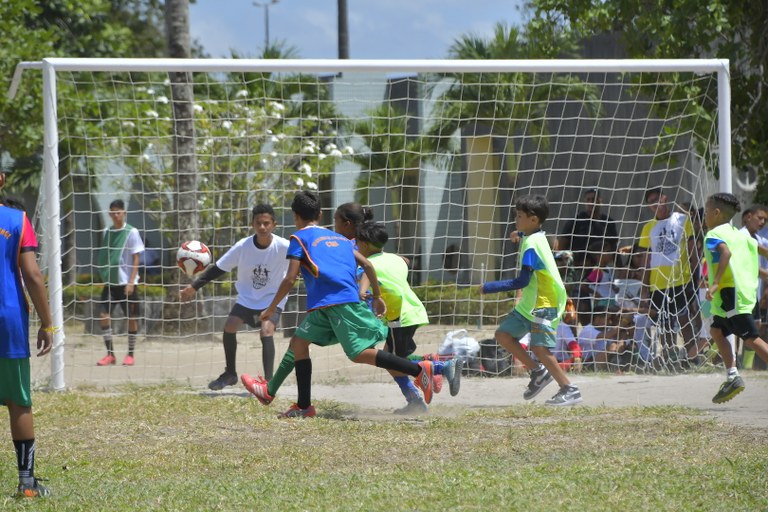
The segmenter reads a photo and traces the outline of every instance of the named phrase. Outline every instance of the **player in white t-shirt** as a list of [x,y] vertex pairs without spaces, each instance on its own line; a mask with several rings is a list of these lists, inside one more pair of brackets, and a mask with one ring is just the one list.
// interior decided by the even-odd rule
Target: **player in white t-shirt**
[[237,292],[237,299],[224,325],[223,340],[226,364],[225,371],[208,385],[209,389],[218,390],[234,385],[238,382],[236,367],[237,332],[244,322],[254,328],[259,327],[262,346],[262,358],[265,376],[270,379],[273,373],[275,349],[273,336],[287,297],[280,302],[276,311],[266,322],[259,320],[262,311],[270,305],[286,273],[289,261],[286,257],[289,241],[272,233],[277,224],[272,206],[261,204],[254,207],[252,225],[256,234],[239,240],[225,254],[180,292],[180,300],[185,301],[191,300],[197,290],[214,279],[237,268],[237,279],[235,285]]

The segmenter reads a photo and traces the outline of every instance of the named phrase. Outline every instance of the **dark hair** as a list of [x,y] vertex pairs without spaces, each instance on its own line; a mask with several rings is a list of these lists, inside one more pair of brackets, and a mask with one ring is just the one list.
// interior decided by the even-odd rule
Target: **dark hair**
[[110,210],[112,209],[116,209],[125,210],[125,204],[123,200],[121,199],[116,199],[111,202],[109,206]]
[[754,204],[742,212],[742,221],[747,215],[751,215],[756,213],[759,211],[768,211],[764,205],[758,204]]
[[660,198],[663,193],[661,187],[653,187],[655,188],[648,189],[645,193],[644,198],[644,200],[647,204],[649,196],[653,194],[658,194],[659,198]]
[[307,190],[297,192],[291,204],[291,210],[303,220],[310,221],[318,220],[321,214],[321,204],[318,192]]
[[591,193],[595,195],[595,200],[601,199],[602,195],[599,188],[595,187],[589,187],[591,188],[587,188],[584,190],[582,195],[585,196]]
[[719,209],[723,212],[724,216],[728,219],[732,218],[735,213],[741,211],[740,203],[737,197],[730,193],[717,193],[710,196],[708,199],[714,207]]
[[527,215],[532,216],[534,215],[538,217],[540,224],[544,223],[548,217],[549,211],[549,205],[547,199],[543,196],[533,195],[529,195],[518,198],[515,207],[523,212]]
[[26,212],[25,205],[18,199],[11,196],[0,198],[0,203],[8,207],[12,208]]
[[339,206],[336,210],[342,220],[348,221],[356,227],[357,227],[368,221],[372,221],[374,216],[372,209],[355,202],[348,202]]
[[258,204],[252,208],[252,218],[255,219],[257,215],[264,214],[269,214],[272,218],[274,222],[275,219],[275,214],[274,210],[272,206],[267,204]]
[[384,224],[370,221],[364,223],[358,228],[356,237],[358,242],[364,242],[369,243],[380,249],[385,245],[389,238],[388,233]]

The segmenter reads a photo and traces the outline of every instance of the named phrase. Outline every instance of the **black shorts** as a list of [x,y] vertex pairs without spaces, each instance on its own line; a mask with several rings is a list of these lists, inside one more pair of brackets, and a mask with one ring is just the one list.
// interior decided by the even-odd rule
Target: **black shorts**
[[130,296],[126,297],[125,291],[126,285],[104,285],[99,302],[99,311],[102,313],[110,314],[114,311],[115,307],[120,306],[124,313],[130,318],[138,318],[139,314],[139,299],[137,291],[137,286],[134,286],[133,292]]
[[388,334],[385,343],[385,350],[399,356],[404,358],[414,353],[416,349],[416,345],[413,338],[415,333],[419,326],[415,325],[406,327],[389,327]]
[[[261,326],[260,316],[263,310],[257,310],[248,308],[236,302],[229,314],[230,315],[242,319],[244,323],[254,328],[260,328]],[[274,314],[269,318],[277,327],[282,311],[282,309],[277,308]]]
[[[747,313],[725,317],[714,315],[713,317],[712,328],[717,328],[721,330],[725,336],[733,334],[742,339],[751,339],[759,336],[759,332],[757,328],[753,314]],[[724,288],[719,291],[722,302],[722,309],[725,311],[734,311],[736,306],[735,288]]]
[[695,290],[691,283],[664,290],[656,290],[651,293],[651,303],[652,307],[656,312],[665,309],[672,315],[676,317],[680,315],[690,315],[692,306],[696,305],[697,295]]

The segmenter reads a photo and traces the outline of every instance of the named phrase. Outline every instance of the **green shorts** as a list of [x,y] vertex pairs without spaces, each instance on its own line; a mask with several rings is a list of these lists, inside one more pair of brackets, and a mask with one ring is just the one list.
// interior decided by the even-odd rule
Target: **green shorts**
[[533,315],[539,321],[533,321],[525,317],[515,309],[502,321],[497,330],[510,334],[518,340],[530,332],[530,346],[542,346],[553,350],[557,345],[556,332],[556,328],[552,326],[552,321],[557,318],[557,308],[542,308],[531,311]]
[[0,404],[6,405],[10,402],[23,407],[32,407],[30,372],[30,363],[29,358],[17,358],[13,359],[5,358],[0,358]]
[[386,324],[375,316],[364,302],[336,305],[311,311],[297,329],[295,335],[319,346],[328,346],[340,343],[349,360],[354,360],[361,352],[372,347],[386,339],[388,328]]

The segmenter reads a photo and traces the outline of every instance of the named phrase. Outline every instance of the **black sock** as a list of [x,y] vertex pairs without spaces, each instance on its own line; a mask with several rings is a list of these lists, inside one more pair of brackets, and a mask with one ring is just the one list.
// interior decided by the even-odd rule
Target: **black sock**
[[223,343],[225,355],[226,367],[226,372],[236,375],[236,363],[237,341],[237,337],[236,333],[223,332]]
[[396,356],[393,354],[379,349],[376,354],[375,362],[375,366],[389,370],[394,370],[415,377],[417,377],[421,371],[421,367],[415,362]]
[[19,476],[19,481],[23,483],[29,483],[29,479],[33,479],[34,477],[35,440],[34,438],[27,440],[15,440],[13,441],[17,457],[17,464]]
[[112,336],[113,334],[112,330],[110,325],[110,327],[102,327],[102,334],[103,338],[108,354],[113,355],[114,351],[113,346],[113,340]]
[[265,336],[260,338],[262,343],[262,358],[264,370],[264,377],[268,380],[272,379],[274,367],[275,348],[273,336]]
[[299,408],[304,409],[308,408],[311,404],[311,386],[312,366],[311,359],[295,360],[295,368],[298,392],[297,404]]
[[130,332],[129,330],[128,335],[128,355],[133,356],[136,344],[137,338],[137,332]]

